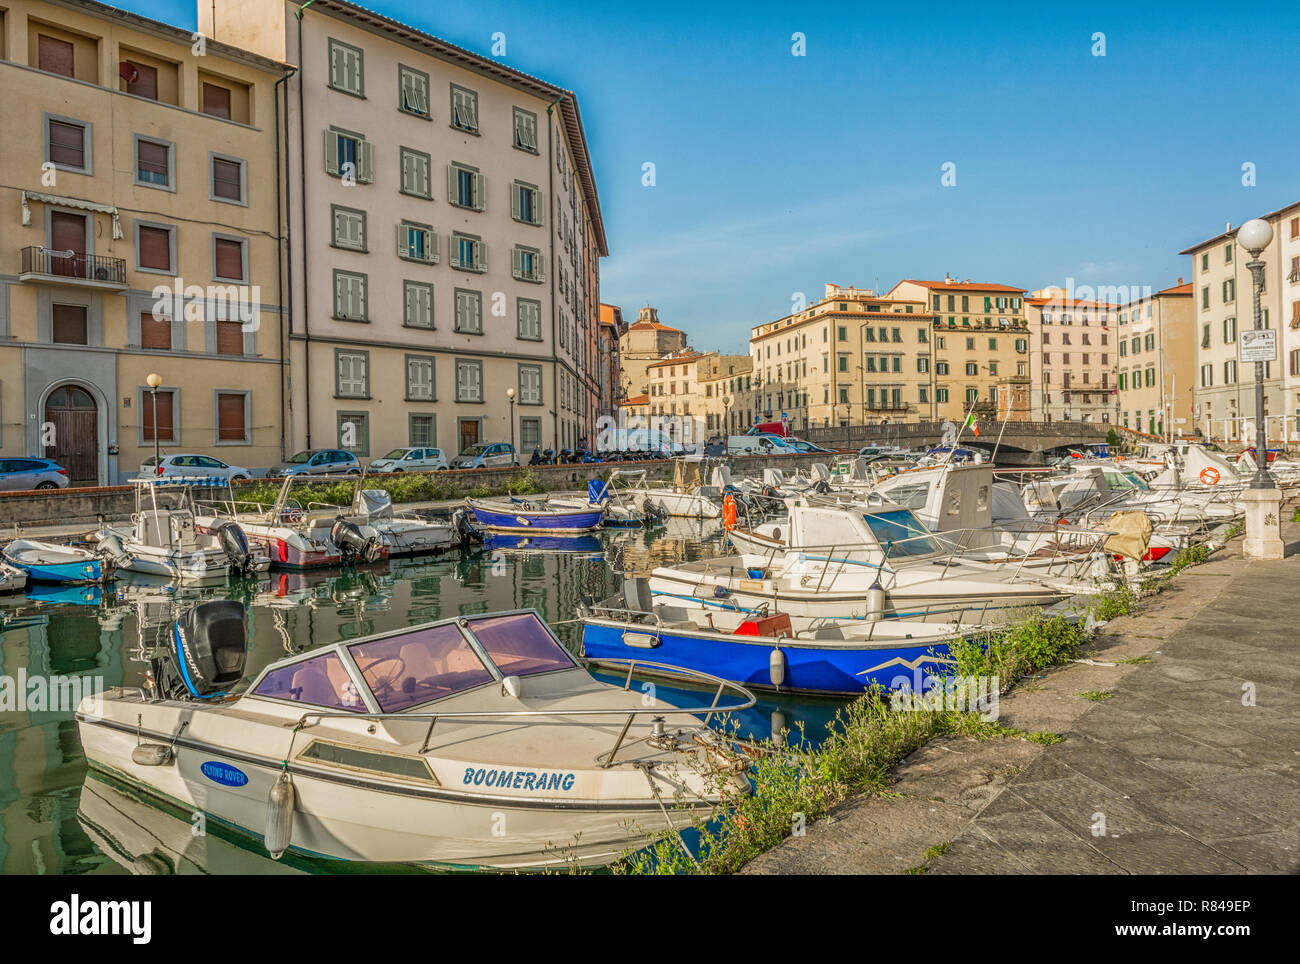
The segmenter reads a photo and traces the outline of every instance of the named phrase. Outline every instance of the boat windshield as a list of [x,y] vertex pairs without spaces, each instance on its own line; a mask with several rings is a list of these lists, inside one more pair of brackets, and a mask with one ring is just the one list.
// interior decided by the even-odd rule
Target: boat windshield
[[920,556],[938,552],[941,547],[909,509],[898,509],[864,514],[863,518],[882,547],[886,547],[886,558]]
[[455,624],[448,623],[424,628],[408,633],[352,644],[348,649],[383,712],[394,713],[490,682],[494,677],[471,647]]
[[927,503],[930,487],[928,481],[918,483],[904,483],[890,487],[885,490],[888,500],[899,504],[911,509],[924,509]]
[[1149,491],[1149,487],[1141,478],[1130,472],[1106,472],[1105,477],[1109,488],[1113,491],[1126,491],[1132,489],[1144,491]]
[[504,676],[530,676],[562,669],[570,669],[576,665],[571,657],[554,639],[533,613],[518,613],[508,615],[483,617],[469,620],[469,629],[487,652],[492,661]]
[[330,651],[308,660],[299,661],[269,671],[254,691],[255,695],[310,704],[316,706],[351,712],[363,712],[365,707],[358,691],[341,659],[336,652]]

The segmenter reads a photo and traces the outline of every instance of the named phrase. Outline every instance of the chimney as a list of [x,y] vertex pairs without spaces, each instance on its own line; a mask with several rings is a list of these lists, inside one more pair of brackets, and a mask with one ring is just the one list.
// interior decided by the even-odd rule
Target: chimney
[[1179,276],[1177,284],[1179,286],[1183,285],[1184,281],[1183,277]]

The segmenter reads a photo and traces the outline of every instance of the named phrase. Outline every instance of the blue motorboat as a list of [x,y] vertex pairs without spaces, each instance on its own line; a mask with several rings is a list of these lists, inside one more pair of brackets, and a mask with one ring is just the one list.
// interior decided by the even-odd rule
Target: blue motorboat
[[483,551],[512,550],[563,552],[590,554],[603,554],[604,548],[599,537],[589,534],[567,535],[493,532],[486,535],[483,542]]
[[467,505],[473,514],[475,524],[482,529],[499,532],[569,534],[587,532],[598,528],[602,523],[603,510],[601,506],[580,504],[556,504],[543,500],[532,500],[513,497],[508,499],[467,499]]
[[93,553],[80,548],[30,540],[16,539],[7,544],[0,553],[6,563],[27,573],[29,582],[38,583],[99,583],[106,577],[103,562]]
[[617,597],[582,607],[582,655],[591,661],[640,659],[711,674],[750,687],[775,689],[784,692],[855,696],[877,684],[887,689],[923,693],[951,672],[950,643],[978,630],[973,627],[905,620],[846,621],[778,613],[716,610]]

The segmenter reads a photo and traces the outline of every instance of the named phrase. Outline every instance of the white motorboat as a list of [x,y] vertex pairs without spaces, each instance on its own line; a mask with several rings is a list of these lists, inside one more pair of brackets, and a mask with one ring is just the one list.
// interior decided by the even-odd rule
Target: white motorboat
[[213,601],[190,610],[169,629],[167,646],[151,660],[152,690],[114,688],[83,701],[76,715],[88,763],[190,813],[197,811],[263,841],[275,858],[287,851],[358,861],[424,862],[465,867],[528,868],[566,864],[601,865],[645,844],[652,834],[714,812],[717,806],[749,791],[745,761],[707,724],[714,715],[752,707],[755,698],[741,687],[697,672],[679,677],[707,685],[713,701],[686,707],[599,682],[577,664],[533,610],[450,619],[334,644],[271,663],[237,697],[226,691],[243,676],[247,617],[239,603]]
[[29,583],[77,584],[98,583],[110,577],[100,558],[93,552],[78,547],[27,539],[15,539],[6,544],[0,551],[0,561],[15,569],[24,572]]
[[715,486],[704,486],[702,473],[709,461],[701,458],[679,457],[673,459],[675,475],[671,481],[648,482],[643,474],[637,487],[633,489],[635,502],[647,512],[654,512],[662,516],[704,519],[720,518],[722,490]]
[[27,585],[28,577],[27,572],[0,560],[0,594],[15,593],[22,592]]
[[195,583],[218,582],[229,576],[266,571],[271,562],[265,548],[252,546],[237,523],[226,519],[202,518],[197,513],[193,494],[197,491],[213,494],[224,488],[229,493],[229,481],[223,478],[173,476],[133,479],[136,507],[129,524],[102,523],[91,536],[101,554],[118,569]]
[[383,490],[365,489],[358,483],[348,519],[357,524],[374,528],[387,547],[390,558],[430,554],[455,549],[463,541],[464,513],[460,511],[450,519],[425,519],[415,515],[395,513],[389,493]]

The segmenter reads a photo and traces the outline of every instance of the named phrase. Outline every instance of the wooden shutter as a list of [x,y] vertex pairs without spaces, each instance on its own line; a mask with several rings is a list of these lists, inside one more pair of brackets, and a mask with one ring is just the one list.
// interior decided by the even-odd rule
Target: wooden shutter
[[122,63],[124,68],[130,68],[134,73],[134,79],[127,79],[126,92],[133,95],[153,100],[158,100],[157,68],[125,59]]
[[405,314],[407,326],[428,328],[432,326],[432,309],[431,290],[427,285],[416,283],[407,283],[405,293]]
[[202,112],[211,116],[227,119],[231,119],[231,90],[208,82],[202,82]]
[[156,319],[151,312],[142,312],[140,317],[141,347],[147,349],[171,351],[172,322],[170,318]]
[[244,335],[241,323],[237,321],[216,321],[217,337],[217,354],[242,356],[244,352]]
[[214,196],[233,201],[242,201],[243,197],[242,182],[243,171],[240,163],[213,157],[212,164],[212,189]]
[[223,441],[244,441],[247,437],[245,417],[245,396],[241,394],[233,394],[219,393],[218,398],[218,440]]
[[327,173],[336,176],[340,174],[338,159],[338,133],[327,129],[324,133],[324,146],[325,168]]
[[218,238],[215,242],[215,274],[219,278],[244,281],[243,258],[243,243],[234,240]]
[[399,223],[397,241],[399,258],[409,258],[414,257],[410,243],[410,239],[413,229],[408,225],[404,223]]
[[457,167],[450,163],[447,167],[447,183],[448,187],[447,200],[451,203],[460,205],[461,201],[459,194],[458,171]]
[[158,441],[169,441],[174,438],[174,426],[173,409],[174,397],[173,392],[160,390],[156,392],[157,430],[155,437],[154,410],[155,407],[153,393],[144,390],[141,396],[141,419],[143,440],[150,442]]
[[75,76],[74,63],[74,47],[72,43],[44,35],[38,35],[38,67],[42,70],[62,75],[71,78]]
[[158,184],[168,184],[170,180],[169,149],[167,145],[141,140],[137,144],[137,172],[139,179]]
[[49,120],[49,136],[48,155],[51,162],[75,168],[85,168],[85,140],[86,130],[83,126],[54,120]]
[[54,343],[88,345],[88,323],[86,307],[81,306],[54,304],[52,308],[52,339]]
[[171,231],[163,228],[140,226],[138,230],[138,259],[140,267],[168,271],[172,271],[170,248]]
[[356,175],[358,183],[373,183],[373,145],[368,140],[360,139],[357,142],[357,170]]

